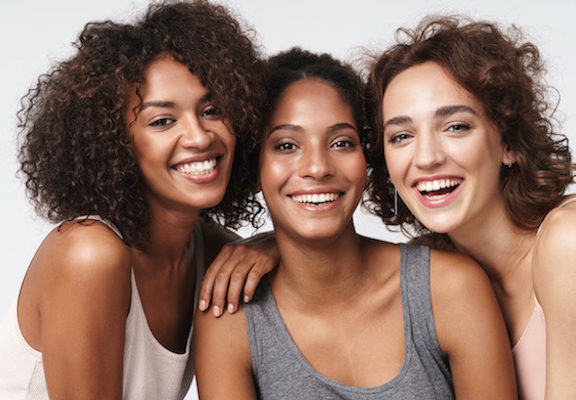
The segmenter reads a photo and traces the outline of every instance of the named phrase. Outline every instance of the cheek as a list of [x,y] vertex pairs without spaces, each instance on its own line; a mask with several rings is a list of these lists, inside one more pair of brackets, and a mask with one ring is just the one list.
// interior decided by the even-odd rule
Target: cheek
[[384,152],[384,156],[387,169],[390,177],[390,181],[395,185],[400,182],[403,175],[408,166],[407,162],[408,158],[407,156],[402,156],[401,152],[393,150],[387,149],[385,146]]

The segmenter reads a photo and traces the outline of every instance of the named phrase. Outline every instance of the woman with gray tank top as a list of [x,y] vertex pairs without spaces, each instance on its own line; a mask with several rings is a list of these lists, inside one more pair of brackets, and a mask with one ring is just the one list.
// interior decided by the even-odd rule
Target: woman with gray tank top
[[267,68],[268,99],[261,139],[259,181],[273,221],[281,260],[277,269],[260,283],[252,303],[243,305],[239,312],[218,319],[207,313],[198,313],[195,318],[195,358],[200,399],[402,399],[515,399],[516,391],[512,359],[502,315],[487,277],[475,262],[461,255],[373,240],[356,234],[352,217],[364,191],[367,173],[365,153],[369,153],[362,106],[362,84],[354,72],[328,55],[316,55],[297,49],[270,58]]

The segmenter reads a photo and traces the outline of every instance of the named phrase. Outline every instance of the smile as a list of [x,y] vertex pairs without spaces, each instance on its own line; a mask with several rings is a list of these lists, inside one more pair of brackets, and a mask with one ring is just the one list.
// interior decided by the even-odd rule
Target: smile
[[174,168],[179,172],[188,175],[200,176],[209,174],[215,170],[217,162],[216,158],[211,159],[203,161],[193,162],[179,164]]
[[428,199],[432,200],[436,200],[445,197],[455,190],[459,186],[463,180],[462,178],[452,178],[450,179],[441,179],[430,181],[423,181],[419,182],[415,185],[416,189],[420,192],[422,196]]
[[308,194],[294,195],[290,196],[293,200],[297,202],[302,204],[313,205],[321,205],[333,202],[337,200],[341,195],[340,193],[316,193],[314,194]]

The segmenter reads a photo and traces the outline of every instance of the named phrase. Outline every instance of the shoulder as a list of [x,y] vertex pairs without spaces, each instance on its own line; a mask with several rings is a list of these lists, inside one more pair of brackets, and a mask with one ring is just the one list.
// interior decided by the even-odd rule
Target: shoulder
[[573,250],[573,254],[576,254],[576,202],[571,202],[562,207],[558,207],[550,211],[544,220],[537,235],[535,250],[546,252],[563,252],[569,250]]
[[458,295],[463,296],[468,293],[469,287],[489,284],[487,276],[479,264],[470,257],[460,254],[451,252],[436,250],[430,250],[430,271],[431,287],[433,291],[439,294],[445,293],[449,296],[453,296]]
[[533,262],[532,262],[534,285],[537,296],[541,302],[543,295],[550,294],[549,299],[555,297],[564,290],[576,290],[576,202],[571,202],[562,207],[555,208],[545,218],[536,237],[533,253]]
[[64,223],[50,232],[41,245],[31,265],[42,277],[48,285],[52,284],[59,286],[73,282],[87,284],[101,284],[107,282],[113,285],[117,285],[127,281],[129,282],[131,262],[129,249],[117,235],[108,227],[99,221],[89,220],[83,223],[72,221]]

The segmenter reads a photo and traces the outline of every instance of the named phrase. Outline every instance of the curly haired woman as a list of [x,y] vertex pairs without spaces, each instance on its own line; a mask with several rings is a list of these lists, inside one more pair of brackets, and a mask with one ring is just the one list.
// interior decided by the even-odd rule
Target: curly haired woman
[[[250,195],[251,155],[249,135],[259,120],[258,104],[262,93],[257,53],[242,26],[222,7],[198,1],[152,5],[143,19],[131,25],[108,22],[88,23],[76,43],[76,54],[40,77],[37,86],[27,94],[20,116],[21,139],[20,160],[28,191],[39,213],[60,224],[44,240],[27,270],[17,302],[0,327],[0,399],[183,399],[193,377],[191,327],[205,266],[212,261],[222,245],[233,237],[216,222],[235,228],[242,219],[254,223],[261,206]],[[270,270],[274,260],[258,251],[246,251],[235,272],[243,278],[253,269]],[[218,265],[229,272],[231,262],[220,256]],[[239,293],[239,285],[229,291]]]
[[[371,73],[371,110],[378,137],[377,148],[385,154],[371,176],[370,190],[375,212],[388,224],[395,224],[416,233],[420,241],[446,246],[474,257],[488,273],[505,317],[514,354],[521,399],[575,399],[576,342],[573,337],[576,326],[576,198],[563,195],[566,187],[573,180],[574,170],[565,136],[554,132],[546,90],[542,83],[543,65],[537,47],[525,41],[517,28],[507,32],[492,23],[467,21],[454,18],[425,19],[415,30],[401,29],[397,44],[384,52],[374,64]],[[394,202],[395,190],[401,199]]]

